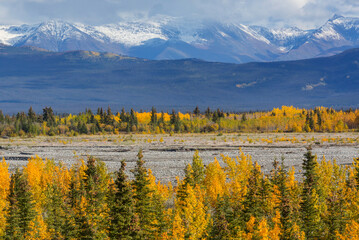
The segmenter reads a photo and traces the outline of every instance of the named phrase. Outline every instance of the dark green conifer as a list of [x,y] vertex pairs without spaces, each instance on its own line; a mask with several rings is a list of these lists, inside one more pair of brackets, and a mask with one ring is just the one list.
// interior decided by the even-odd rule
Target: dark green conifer
[[205,114],[206,118],[210,119],[211,117],[211,111],[209,107],[208,107],[205,112]]
[[117,177],[115,181],[114,186],[115,191],[112,195],[110,199],[110,222],[109,235],[111,239],[136,239],[137,235],[138,226],[136,226],[134,211],[134,207],[133,196],[131,186],[127,179],[127,175],[125,173],[125,167],[126,165],[125,160],[122,160],[120,169],[117,173]]
[[151,113],[151,125],[154,126],[152,127],[157,126],[158,121],[157,116],[157,112],[155,108],[153,107],[152,106]]
[[46,121],[48,126],[54,126],[55,122],[55,116],[51,107],[45,107],[43,110],[43,121]]
[[254,218],[259,218],[264,215],[264,205],[262,204],[266,200],[262,198],[267,196],[263,196],[262,189],[264,185],[263,180],[263,176],[259,169],[258,168],[254,166],[251,172],[248,183],[248,191],[245,197],[245,199],[243,203],[243,207],[244,207],[242,218],[244,222],[241,223],[243,223],[248,222],[251,216],[256,217]]
[[138,218],[140,228],[138,234],[139,232],[140,239],[147,239],[151,238],[151,227],[154,217],[153,208],[152,204],[151,197],[152,192],[149,187],[150,182],[149,182],[147,170],[144,166],[145,161],[144,163],[142,151],[141,149],[138,154],[138,159],[136,163],[135,169],[132,171],[134,175],[134,179],[132,183],[132,186],[134,190],[135,208],[135,212]]
[[34,204],[31,192],[30,191],[30,187],[26,179],[22,173],[17,169],[14,174],[11,175],[9,193],[7,198],[9,203],[7,208],[6,223],[6,228],[5,230],[6,234],[5,239],[25,239],[25,235],[30,229],[30,224],[34,219],[36,215],[34,208]]
[[279,207],[281,218],[280,216],[280,221],[282,226],[282,230],[281,239],[284,240],[288,240],[292,239],[291,230],[293,222],[292,216],[292,212],[290,204],[290,198],[288,189],[286,185],[287,177],[287,173],[286,168],[284,164],[284,158],[282,158],[281,166],[279,168],[278,174],[277,183],[280,193],[280,202]]
[[193,112],[194,115],[198,116],[200,113],[199,107],[197,105]]
[[30,122],[35,122],[36,120],[36,114],[33,110],[31,106],[30,107],[28,111],[28,118]]
[[241,121],[244,122],[247,120],[246,113],[243,113],[242,116]]
[[177,115],[174,109],[172,109],[172,112],[170,118],[170,124],[173,125],[176,123],[177,119]]
[[199,151],[195,151],[192,161],[193,179],[195,185],[202,185],[205,175],[205,170],[204,165],[202,159],[199,155]]
[[62,193],[58,183],[54,182],[47,188],[45,193],[48,200],[45,205],[46,213],[45,223],[47,224],[48,229],[51,229],[51,239],[62,239],[65,237],[71,238],[72,237],[77,237],[73,233],[74,228],[70,223],[70,218],[72,217],[70,208],[66,201],[64,201]]
[[131,107],[130,116],[130,122],[129,120],[131,127],[133,126],[136,126],[137,129],[138,125],[138,120],[136,116],[135,112]]
[[305,233],[306,238],[309,239],[319,238],[322,232],[320,226],[321,221],[318,208],[317,209],[318,199],[317,186],[318,178],[316,170],[317,163],[313,154],[312,156],[311,148],[309,147],[304,155],[304,158],[302,166],[303,172],[303,187],[301,207],[302,228]]
[[231,239],[231,227],[229,221],[230,218],[232,214],[231,208],[227,196],[222,196],[224,197],[218,197],[217,199],[217,203],[214,209],[213,216],[213,226],[212,226],[209,238],[210,240],[214,240]]

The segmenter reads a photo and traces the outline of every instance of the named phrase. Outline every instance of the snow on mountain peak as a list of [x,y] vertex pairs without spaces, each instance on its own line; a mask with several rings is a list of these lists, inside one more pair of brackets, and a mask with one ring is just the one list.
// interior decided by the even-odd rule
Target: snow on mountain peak
[[82,32],[77,28],[73,24],[59,20],[51,20],[46,22],[42,23],[38,26],[37,31],[54,37],[57,39],[61,40],[65,40],[70,38],[81,39],[82,35]]
[[161,16],[139,19],[129,19],[117,23],[93,26],[76,23],[71,23],[60,20],[51,20],[39,24],[15,26],[0,25],[0,44],[21,46],[28,45],[40,47],[53,51],[84,50],[113,52],[119,54],[130,55],[152,59],[173,58],[186,56],[187,57],[203,58],[204,60],[217,61],[243,62],[250,61],[272,61],[283,56],[287,59],[299,59],[303,57],[319,56],[332,49],[349,48],[350,46],[359,47],[359,18],[351,18],[335,15],[321,27],[315,30],[304,30],[294,27],[275,29],[269,29],[264,27],[239,24],[222,23],[210,21],[175,17]]
[[268,44],[270,44],[270,41],[249,27],[245,25],[241,24],[238,25],[238,26],[241,30],[245,32],[251,36],[256,39],[264,42]]
[[342,36],[336,31],[332,25],[328,24],[320,28],[314,35],[317,39],[322,39],[327,41],[332,39],[333,40],[338,40],[342,38]]
[[156,38],[166,40],[168,39],[162,32],[159,24],[154,22],[149,23],[135,22],[125,23],[112,24],[101,26],[92,27],[95,30],[103,34],[109,38],[113,42],[123,44],[127,46],[137,46],[148,40]]
[[338,14],[334,14],[333,17],[330,18],[329,21],[334,21],[341,18],[345,18],[343,16]]
[[[355,18],[345,17],[337,15],[335,15],[330,19],[329,18],[328,22],[318,29],[314,35],[316,38],[326,40],[326,41],[333,40],[339,40],[343,39],[352,38],[353,32],[354,30],[354,34],[357,35],[359,34],[359,18]],[[358,39],[358,36],[354,37]]]
[[15,39],[22,36],[22,34],[16,33],[11,32],[10,30],[11,26],[1,25],[0,26],[0,43],[8,45],[12,45],[13,44]]

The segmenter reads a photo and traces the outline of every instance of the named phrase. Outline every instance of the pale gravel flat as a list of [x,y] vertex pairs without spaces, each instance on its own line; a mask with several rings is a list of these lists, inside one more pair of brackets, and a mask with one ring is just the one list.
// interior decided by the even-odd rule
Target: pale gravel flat
[[[75,162],[78,157],[86,159],[89,155],[97,157],[105,162],[110,171],[117,171],[120,165],[120,160],[126,159],[128,167],[128,174],[132,175],[129,170],[134,168],[139,149],[143,149],[143,153],[147,168],[151,168],[155,176],[163,182],[174,181],[176,176],[183,176],[185,166],[192,161],[194,151],[198,149],[205,165],[213,161],[215,156],[222,165],[221,154],[233,157],[238,156],[240,148],[247,155],[251,155],[253,160],[258,162],[267,174],[272,167],[272,162],[276,157],[279,161],[283,155],[285,159],[285,164],[299,169],[307,146],[312,145],[313,151],[320,160],[324,154],[327,160],[336,160],[338,164],[347,165],[352,163],[354,157],[359,157],[359,135],[356,131],[350,133],[311,133],[307,134],[283,133],[239,134],[225,134],[221,136],[213,134],[176,134],[171,137],[167,134],[159,135],[139,134],[131,135],[113,135],[105,136],[101,135],[91,136],[65,137],[45,137],[0,139],[0,156],[4,157],[12,169],[26,164],[29,157],[37,155],[43,158],[52,159],[56,162],[60,161],[69,166]],[[328,142],[322,140],[332,137],[336,141]],[[270,139],[274,143],[267,143],[264,139]]]

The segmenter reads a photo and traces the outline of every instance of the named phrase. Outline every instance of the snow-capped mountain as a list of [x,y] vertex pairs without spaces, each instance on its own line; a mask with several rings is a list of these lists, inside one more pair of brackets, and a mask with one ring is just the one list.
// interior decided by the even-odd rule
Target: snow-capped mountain
[[33,25],[10,26],[0,25],[0,43],[15,46],[34,46],[53,51],[87,50],[103,52],[109,52],[151,59],[166,59],[197,58],[209,61],[217,61],[239,63],[254,61],[292,60],[333,55],[348,48],[359,47],[359,18],[349,18],[336,15],[319,28],[311,30],[303,30],[295,28],[270,29],[258,26],[248,26],[241,24],[226,24],[208,21],[198,21],[162,16],[149,19],[145,19],[98,26],[91,26],[82,24],[53,20]]

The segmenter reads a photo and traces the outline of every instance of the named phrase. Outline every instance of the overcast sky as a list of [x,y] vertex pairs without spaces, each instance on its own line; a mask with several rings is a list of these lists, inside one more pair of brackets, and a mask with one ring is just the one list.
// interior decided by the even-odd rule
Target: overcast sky
[[270,27],[295,26],[306,29],[317,27],[321,25],[336,13],[345,16],[359,16],[359,0],[0,0],[0,24],[36,23],[50,19],[59,19],[88,24],[95,24],[114,23],[126,19],[136,17],[150,17],[159,14],[180,17],[201,18],[240,23],[252,25],[260,25]]

